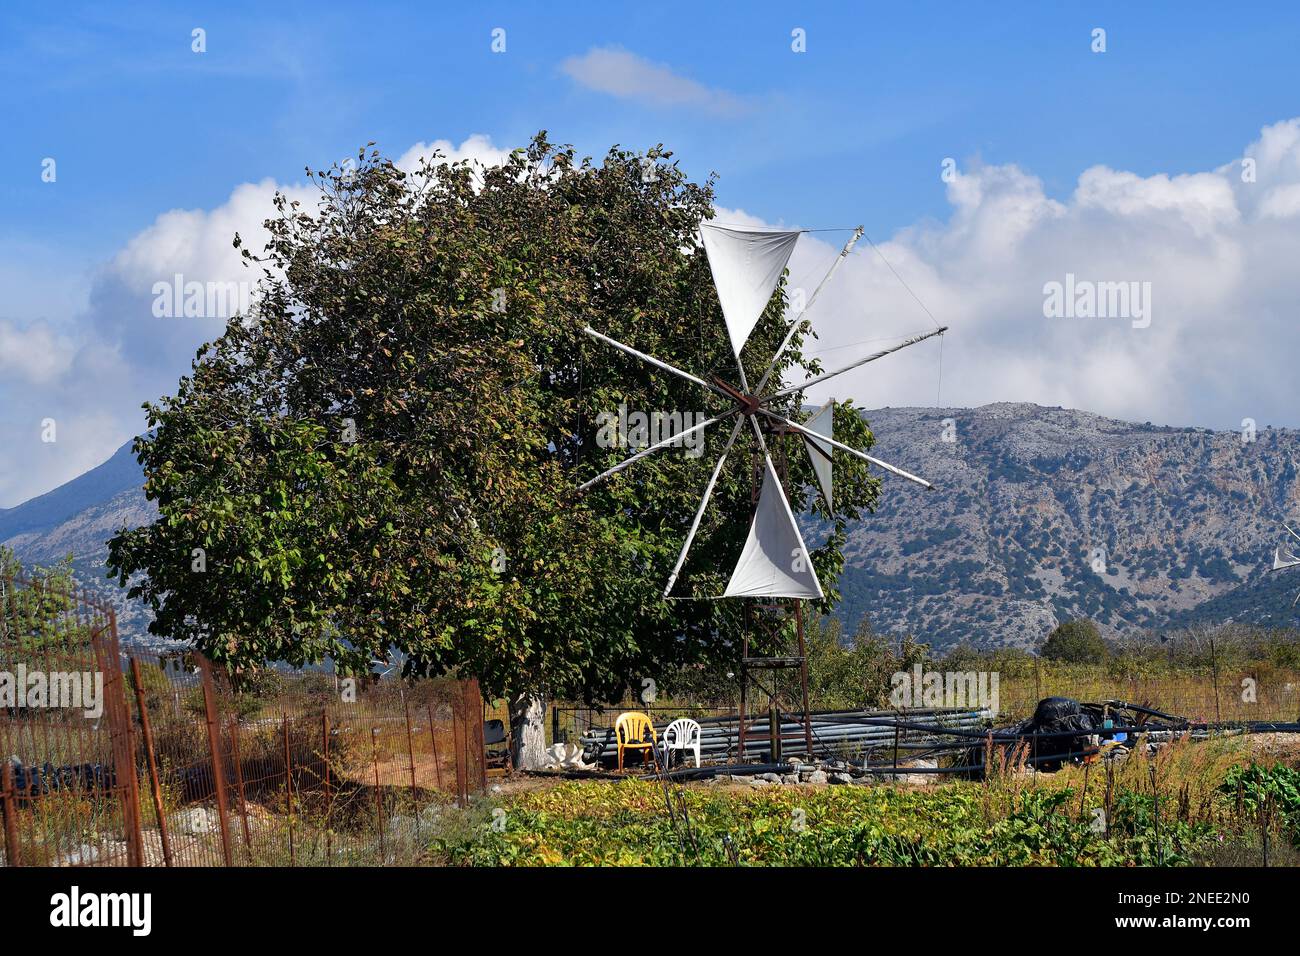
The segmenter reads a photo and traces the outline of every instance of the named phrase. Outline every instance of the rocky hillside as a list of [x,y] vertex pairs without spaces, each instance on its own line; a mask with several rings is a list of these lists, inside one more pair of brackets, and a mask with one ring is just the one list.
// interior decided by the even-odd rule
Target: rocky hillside
[[877,437],[877,456],[927,478],[939,486],[933,493],[889,477],[881,509],[852,533],[841,614],[850,626],[865,614],[877,631],[910,632],[941,647],[956,643],[1033,645],[1062,618],[1087,614],[1112,635],[1204,619],[1231,619],[1273,623],[1294,622],[1290,606],[1300,575],[1268,575],[1274,545],[1285,541],[1282,523],[1300,516],[1297,481],[1300,433],[1287,429],[1260,429],[1251,443],[1239,433],[1130,424],[1083,412],[1024,404],[996,404],[973,409],[883,409],[864,413]]
[[118,528],[151,522],[157,511],[144,497],[142,472],[128,442],[104,463],[48,493],[9,509],[0,509],[0,544],[11,548],[21,562],[29,567],[55,565],[70,556],[80,582],[107,597],[118,610],[119,632],[126,639],[144,643],[157,642],[146,634],[148,617],[142,607],[125,599],[125,592],[107,579],[103,563],[107,554],[106,541]]
[[[1129,424],[1082,412],[1023,404],[997,404],[974,409],[881,409],[865,413],[877,437],[877,456],[934,481],[933,493],[887,476],[882,507],[851,533],[840,613],[851,630],[864,615],[878,632],[913,634],[940,647],[957,643],[1035,645],[1062,618],[1087,614],[1112,634],[1210,620],[1296,623],[1291,602],[1300,585],[1300,571],[1266,574],[1275,544],[1286,542],[1282,521],[1300,522],[1300,431],[1262,428],[1250,444],[1237,433]],[[149,521],[155,513],[140,491],[141,474],[128,445],[108,462],[46,495],[0,513],[0,539],[29,564],[52,563],[71,553],[81,577],[115,595],[124,638],[144,640],[145,615],[103,578],[104,541],[118,526]]]

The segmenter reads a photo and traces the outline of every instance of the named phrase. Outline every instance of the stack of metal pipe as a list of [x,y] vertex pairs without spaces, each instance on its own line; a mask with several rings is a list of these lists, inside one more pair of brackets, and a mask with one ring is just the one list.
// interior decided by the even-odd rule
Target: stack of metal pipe
[[[987,726],[993,715],[988,709],[923,708],[903,710],[869,710],[810,713],[814,757],[838,757],[892,747],[897,740],[901,749],[912,749],[951,730],[972,731]],[[700,753],[703,760],[722,761],[738,757],[738,719],[731,717],[699,718],[701,729]],[[778,725],[782,753],[802,754],[806,751],[804,722],[799,717],[783,714]],[[768,717],[764,715],[746,719],[746,756],[770,750],[771,731]],[[589,762],[616,751],[613,728],[593,728],[580,738]],[[908,728],[897,727],[896,723],[906,723]]]

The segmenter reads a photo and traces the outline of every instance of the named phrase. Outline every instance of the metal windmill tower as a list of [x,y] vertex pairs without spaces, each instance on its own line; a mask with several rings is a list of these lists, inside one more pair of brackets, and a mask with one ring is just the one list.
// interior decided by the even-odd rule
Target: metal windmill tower
[[[745,544],[721,598],[749,598],[742,661],[738,756],[744,759],[747,691],[752,679],[768,696],[774,762],[779,758],[780,742],[775,694],[754,680],[751,672],[800,668],[805,742],[811,753],[811,727],[808,717],[806,652],[804,646],[802,602],[825,597],[783,486],[785,459],[783,445],[775,462],[767,439],[795,435],[802,438],[828,509],[832,508],[832,451],[854,455],[892,474],[932,490],[930,482],[834,439],[832,429],[833,402],[827,403],[807,424],[795,423],[772,405],[805,389],[947,331],[941,326],[794,386],[770,383],[780,359],[806,320],[807,311],[864,231],[858,226],[787,331],[759,381],[751,387],[739,356],[767,306],[801,234],[809,230],[771,230],[702,223],[700,231],[735,359],[736,381],[706,380],[587,327],[586,334],[659,369],[695,384],[728,402],[728,409],[642,450],[579,487],[584,491],[645,458],[713,425],[735,420],[713,469],[663,594],[668,599],[683,567],[728,456],[746,423],[751,427],[757,452],[753,498],[754,512]],[[799,646],[797,656],[749,657],[751,632],[764,623],[770,630],[780,630],[781,610],[794,617]]]

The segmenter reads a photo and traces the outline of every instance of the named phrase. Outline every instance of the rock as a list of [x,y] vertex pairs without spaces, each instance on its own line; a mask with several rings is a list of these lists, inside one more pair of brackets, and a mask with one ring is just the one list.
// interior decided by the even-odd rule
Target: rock
[[808,774],[806,782],[810,784],[821,785],[828,783],[828,775],[823,771],[819,769]]
[[552,771],[567,770],[587,770],[594,769],[595,764],[589,764],[584,761],[585,751],[579,745],[571,743],[556,743],[545,749],[541,762],[541,769]]
[[214,812],[208,808],[200,807],[192,807],[179,815],[180,832],[189,835],[200,835],[214,832],[218,827],[218,821]]
[[757,788],[762,788],[774,786],[773,782],[760,776],[757,776],[750,779],[750,786]]
[[922,758],[906,762],[903,766],[910,768],[915,768],[936,769],[938,765],[936,760],[925,758]]
[[762,779],[775,784],[783,782],[781,776],[772,772],[758,774],[758,779]]
[[[63,855],[63,864],[69,866],[81,866],[94,864],[99,858],[100,852],[98,847],[83,843],[76,846],[76,848]],[[121,846],[125,855],[126,845],[124,842]]]
[[797,785],[801,782],[798,774],[787,774],[781,778],[781,783],[785,785]]
[[847,785],[853,783],[853,777],[846,773],[840,772],[836,772],[829,775],[829,783],[833,785]]

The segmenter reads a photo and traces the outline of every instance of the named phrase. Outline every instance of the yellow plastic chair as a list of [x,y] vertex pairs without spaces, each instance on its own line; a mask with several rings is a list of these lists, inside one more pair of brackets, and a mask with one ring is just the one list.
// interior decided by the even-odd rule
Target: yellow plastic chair
[[[643,762],[650,756],[657,745],[657,736],[651,718],[643,712],[626,712],[619,715],[615,724],[615,732],[617,748],[618,771],[623,771],[625,750],[639,750],[643,752]],[[650,739],[646,741],[647,731]]]

